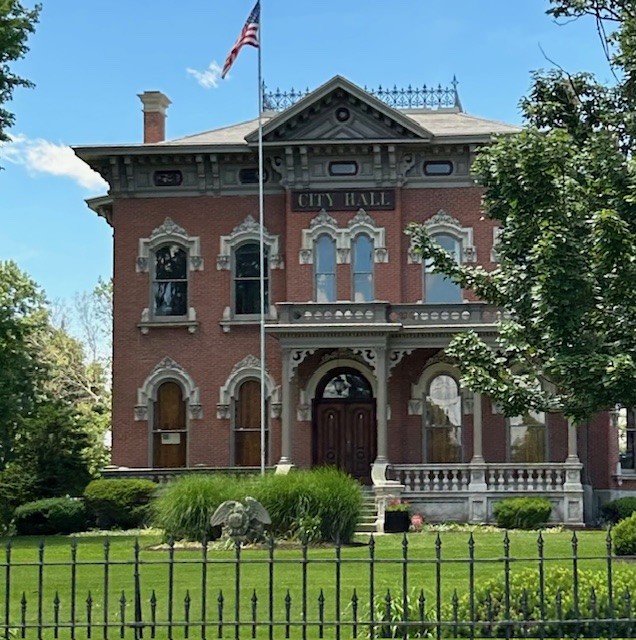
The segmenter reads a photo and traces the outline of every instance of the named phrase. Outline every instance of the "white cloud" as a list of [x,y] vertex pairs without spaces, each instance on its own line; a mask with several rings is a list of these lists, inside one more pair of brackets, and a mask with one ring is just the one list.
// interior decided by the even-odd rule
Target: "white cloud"
[[66,145],[53,143],[43,139],[31,139],[23,135],[16,135],[11,137],[10,141],[0,146],[0,160],[24,166],[32,173],[42,173],[70,178],[86,189],[96,192],[106,190],[108,185],[101,176],[76,156],[70,147]]
[[221,79],[222,68],[216,61],[212,61],[206,70],[200,71],[190,68],[186,69],[187,73],[195,78],[200,86],[206,89],[213,88],[217,88]]

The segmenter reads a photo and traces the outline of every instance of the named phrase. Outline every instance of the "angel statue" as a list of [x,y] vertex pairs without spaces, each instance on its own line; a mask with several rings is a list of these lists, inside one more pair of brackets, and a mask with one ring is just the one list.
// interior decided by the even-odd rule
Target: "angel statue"
[[269,514],[262,504],[248,495],[245,499],[245,505],[237,501],[225,501],[218,507],[212,516],[210,522],[212,527],[223,525],[225,532],[233,539],[238,542],[253,542],[263,538],[264,530],[264,525],[271,524],[271,519]]

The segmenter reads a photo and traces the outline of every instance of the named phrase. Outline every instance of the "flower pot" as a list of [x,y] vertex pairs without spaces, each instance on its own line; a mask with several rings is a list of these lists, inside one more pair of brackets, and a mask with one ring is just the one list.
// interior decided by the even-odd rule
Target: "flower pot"
[[408,511],[385,511],[384,532],[387,533],[397,533],[408,532],[410,524],[410,515]]

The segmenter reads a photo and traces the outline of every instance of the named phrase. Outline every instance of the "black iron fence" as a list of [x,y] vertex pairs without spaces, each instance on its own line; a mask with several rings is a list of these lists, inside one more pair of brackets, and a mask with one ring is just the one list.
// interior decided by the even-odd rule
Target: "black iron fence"
[[386,538],[372,538],[361,545],[320,547],[269,542],[261,546],[224,548],[220,543],[150,545],[143,537],[132,545],[129,538],[99,540],[54,538],[37,544],[23,538],[7,542],[0,567],[0,638],[97,638],[106,640],[120,638],[262,638],[507,637],[586,637],[621,638],[636,637],[632,595],[636,586],[636,565],[614,556],[610,534],[600,548],[586,543],[582,549],[575,533],[556,556],[550,536],[540,534],[531,543],[532,553],[512,553],[515,549],[528,551],[514,537],[455,535],[453,544],[447,544],[439,534],[424,533],[389,546]]

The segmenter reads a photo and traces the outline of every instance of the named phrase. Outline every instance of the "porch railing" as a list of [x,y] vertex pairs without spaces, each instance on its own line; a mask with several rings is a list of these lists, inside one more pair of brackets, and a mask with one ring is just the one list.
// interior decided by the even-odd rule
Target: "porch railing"
[[470,484],[476,480],[485,485],[487,492],[517,493],[556,492],[564,492],[568,471],[580,471],[580,465],[573,463],[538,463],[521,465],[516,463],[487,463],[482,465],[460,464],[393,464],[392,468],[395,474],[395,478],[404,488],[404,493],[467,492],[474,491]]
[[341,302],[325,303],[310,302],[304,303],[279,303],[277,307],[279,312],[278,324],[323,324],[330,325],[336,323],[355,324],[375,324],[388,323],[407,326],[448,326],[459,327],[481,325],[495,325],[502,317],[502,312],[497,309],[483,303],[441,304],[391,304],[384,302],[373,302],[365,303],[342,301]]

